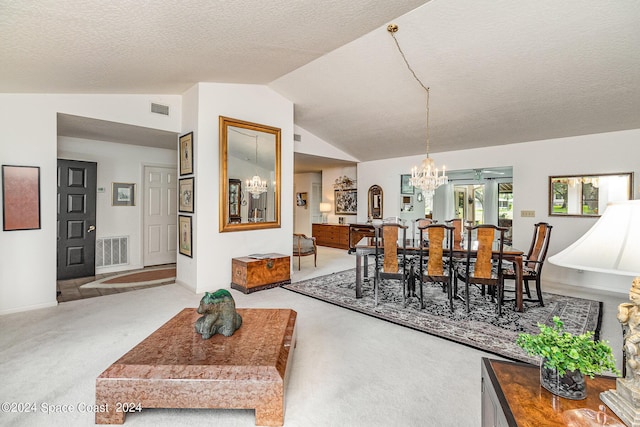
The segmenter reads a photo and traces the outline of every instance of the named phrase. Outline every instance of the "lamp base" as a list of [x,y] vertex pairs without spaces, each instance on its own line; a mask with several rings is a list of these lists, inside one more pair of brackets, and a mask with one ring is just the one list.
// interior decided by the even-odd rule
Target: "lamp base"
[[640,388],[637,383],[633,385],[631,381],[621,378],[616,378],[616,390],[609,390],[601,393],[600,398],[628,427],[640,427]]

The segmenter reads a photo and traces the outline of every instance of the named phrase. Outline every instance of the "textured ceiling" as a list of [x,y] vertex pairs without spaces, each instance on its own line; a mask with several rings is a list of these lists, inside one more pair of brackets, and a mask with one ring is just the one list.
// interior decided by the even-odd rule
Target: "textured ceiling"
[[602,1],[590,0],[539,0],[534,2],[454,0],[410,1],[337,0],[320,2],[279,0],[265,1],[121,1],[73,0],[66,1],[0,0],[0,92],[65,93],[141,93],[180,94],[198,81],[266,84],[294,102],[296,124],[362,161],[418,154],[425,152],[424,94],[405,66],[385,26],[392,21],[401,27],[396,36],[416,74],[431,88],[431,152],[436,152],[635,128],[640,126],[640,2],[633,0]]

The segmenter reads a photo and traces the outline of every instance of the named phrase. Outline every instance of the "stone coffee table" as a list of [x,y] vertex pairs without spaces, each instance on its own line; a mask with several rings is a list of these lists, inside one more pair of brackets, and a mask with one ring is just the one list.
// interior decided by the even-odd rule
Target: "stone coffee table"
[[257,425],[282,426],[284,421],[284,394],[289,365],[295,345],[295,325],[297,313],[289,309],[237,309],[243,320],[242,326],[230,338],[217,334],[205,341],[194,329],[195,322],[199,316],[195,308],[186,308],[166,323],[104,371],[96,380],[96,406],[103,410],[96,412],[96,424],[124,424],[126,413],[142,411],[146,408],[224,408],[255,409]]

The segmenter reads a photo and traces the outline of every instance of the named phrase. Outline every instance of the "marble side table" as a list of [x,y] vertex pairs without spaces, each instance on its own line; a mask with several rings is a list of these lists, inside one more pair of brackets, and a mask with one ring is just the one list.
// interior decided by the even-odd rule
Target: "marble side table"
[[142,411],[146,408],[224,408],[255,409],[256,425],[281,426],[284,421],[284,397],[289,367],[295,345],[295,325],[297,313],[289,309],[236,309],[243,319],[243,325],[230,338],[218,334],[205,341],[194,329],[194,322],[200,317],[195,308],[186,308],[175,316],[105,370],[96,380],[96,406],[104,410],[96,413],[95,424],[124,424],[126,413]]

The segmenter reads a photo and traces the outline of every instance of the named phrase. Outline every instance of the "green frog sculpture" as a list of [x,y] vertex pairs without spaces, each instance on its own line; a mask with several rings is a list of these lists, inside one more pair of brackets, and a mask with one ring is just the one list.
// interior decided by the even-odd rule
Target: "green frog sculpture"
[[197,313],[204,315],[197,319],[195,326],[196,332],[201,334],[203,339],[208,339],[217,333],[221,334],[227,337],[231,336],[242,324],[242,317],[236,312],[234,299],[230,293],[224,289],[211,293],[207,291],[201,300]]

